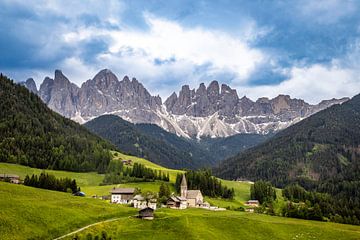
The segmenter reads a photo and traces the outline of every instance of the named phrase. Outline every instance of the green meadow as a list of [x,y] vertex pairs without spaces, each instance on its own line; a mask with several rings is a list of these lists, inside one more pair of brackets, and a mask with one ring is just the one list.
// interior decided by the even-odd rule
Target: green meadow
[[[175,240],[180,239],[217,239],[226,240],[235,239],[239,240],[243,239],[268,240],[293,240],[317,239],[332,240],[350,240],[360,239],[360,227],[354,226],[320,222],[268,216],[264,215],[232,211],[213,212],[213,211],[198,209],[177,210],[169,209],[160,209],[156,211],[155,219],[151,221],[134,218],[122,219],[112,222],[98,225],[76,234],[79,239],[86,239],[90,233],[93,237],[100,235],[103,230],[113,239],[152,239],[156,240],[167,239],[171,239]],[[72,239],[74,235],[65,239]]]
[[118,217],[127,217],[136,214],[136,210],[132,208],[110,204],[102,200],[72,196],[71,194],[41,189],[1,182],[0,183],[0,239],[8,240],[11,239],[51,239],[72,231],[92,223],[107,219]]

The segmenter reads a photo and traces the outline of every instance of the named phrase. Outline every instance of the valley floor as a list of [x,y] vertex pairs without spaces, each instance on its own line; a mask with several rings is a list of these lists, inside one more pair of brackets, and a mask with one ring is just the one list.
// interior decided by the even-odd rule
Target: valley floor
[[[73,239],[76,235],[81,239],[87,239],[90,233],[93,237],[98,236],[104,232],[113,239],[223,239],[287,239],[295,240],[308,239],[360,239],[360,227],[340,224],[276,217],[260,214],[232,211],[244,205],[242,203],[250,198],[250,184],[244,182],[222,181],[226,186],[235,188],[235,200],[229,200],[206,198],[211,204],[221,207],[227,207],[232,210],[217,212],[201,209],[188,209],[184,210],[162,209],[155,210],[155,220],[149,221],[136,218],[137,210],[126,206],[111,204],[107,201],[91,198],[92,195],[107,195],[113,186],[130,187],[139,187],[144,191],[157,192],[161,182],[130,183],[118,185],[99,186],[104,176],[96,173],[77,173],[62,171],[45,170],[57,177],[64,177],[75,178],[82,190],[86,193],[88,197],[76,197],[71,194],[0,182],[0,239],[54,239],[61,236],[66,236],[62,239]],[[28,174],[38,174],[43,170],[12,164],[0,163],[0,173],[10,173],[19,175],[22,179]],[[169,186],[174,190],[173,181],[179,171],[164,168],[134,157],[133,162],[140,161],[149,167],[169,171],[171,180]],[[67,234],[78,230],[82,230],[68,236]],[[118,219],[110,222],[102,222],[110,219]]]

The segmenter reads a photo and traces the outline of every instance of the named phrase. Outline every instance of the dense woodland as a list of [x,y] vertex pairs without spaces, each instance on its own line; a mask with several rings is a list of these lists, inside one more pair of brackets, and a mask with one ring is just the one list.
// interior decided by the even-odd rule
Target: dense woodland
[[[189,190],[193,189],[194,190],[201,190],[202,194],[206,196],[213,197],[219,197],[229,199],[233,199],[235,195],[234,189],[232,188],[230,189],[222,185],[220,180],[211,175],[211,171],[207,170],[200,170],[198,171],[189,171],[185,173],[186,178],[187,182],[187,186]],[[183,174],[177,174],[175,185],[176,191],[180,193],[180,187]]]
[[93,171],[104,172],[111,158],[108,149],[114,149],[112,145],[91,133],[83,127],[76,123],[59,115],[48,108],[41,100],[38,96],[30,92],[26,88],[15,83],[4,76],[0,74],[0,162],[16,163],[33,167],[45,169],[58,169],[76,171]]
[[117,184],[131,182],[149,182],[157,180],[165,181],[169,182],[169,174],[164,172],[151,169],[142,164],[134,163],[133,167],[124,166],[122,162],[113,160],[109,164],[103,182],[104,185],[113,184]]
[[57,178],[53,175],[50,175],[44,172],[39,175],[40,176],[32,174],[31,178],[28,174],[24,180],[24,185],[39,188],[53,190],[58,191],[75,193],[81,190],[78,186],[75,179],[65,178]]
[[192,160],[191,156],[186,152],[172,146],[161,140],[149,137],[138,130],[134,124],[128,122],[117,116],[111,115],[104,115],[86,123],[84,126],[94,133],[110,141],[111,142],[124,152],[136,156],[145,158],[153,162],[169,168],[196,168],[196,162]]
[[260,204],[266,203],[270,203],[276,199],[276,191],[274,187],[272,186],[270,182],[260,181],[258,181],[251,185],[250,192],[250,198],[253,199],[258,200]]
[[226,157],[232,156],[248,148],[256,145],[262,142],[269,137],[269,135],[245,134],[240,134],[225,138],[220,138],[214,139],[210,138],[194,139],[186,139],[175,134],[166,131],[157,125],[151,124],[133,124],[117,116],[111,115],[103,115],[83,125],[94,133],[110,141],[120,149],[129,154],[148,159],[156,163],[169,168],[186,169],[196,169],[206,167],[210,167]]

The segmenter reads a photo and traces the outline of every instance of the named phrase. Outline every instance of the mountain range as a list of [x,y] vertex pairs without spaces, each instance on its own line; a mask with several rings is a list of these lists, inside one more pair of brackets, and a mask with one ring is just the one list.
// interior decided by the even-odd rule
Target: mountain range
[[56,70],[54,78],[45,77],[38,90],[33,78],[21,83],[31,91],[39,95],[42,100],[53,110],[80,123],[84,123],[99,116],[106,114],[113,114],[133,123],[146,123],[155,124],[170,132],[182,137],[198,139],[207,138],[226,137],[243,133],[266,134],[276,132],[333,105],[345,102],[348,98],[325,100],[315,105],[308,104],[304,100],[294,99],[287,95],[280,95],[272,99],[263,98],[253,101],[245,96],[241,98],[238,97],[237,91],[224,84],[219,85],[218,81],[213,81],[206,87],[203,83],[196,89],[190,89],[189,85],[184,85],[178,94],[174,93],[163,102],[159,96],[152,96],[142,84],[135,78],[130,79],[126,75],[121,81],[109,69],[103,69],[92,78],[86,81],[79,87],[70,81],[60,70]]

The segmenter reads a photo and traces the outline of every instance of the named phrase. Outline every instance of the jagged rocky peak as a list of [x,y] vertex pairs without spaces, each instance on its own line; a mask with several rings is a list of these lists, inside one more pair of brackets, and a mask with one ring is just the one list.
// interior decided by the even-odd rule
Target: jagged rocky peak
[[165,106],[168,111],[171,109],[172,109],[178,98],[176,93],[174,91],[166,100],[164,103]]
[[218,82],[214,80],[209,85],[207,89],[207,94],[210,101],[213,104],[217,103],[217,102],[219,98],[220,93],[219,84]]
[[64,85],[66,85],[71,84],[71,83],[67,77],[63,74],[61,70],[55,70],[55,74],[54,81],[55,84]]
[[25,82],[21,82],[20,85],[25,86],[27,89],[36,94],[38,94],[38,92],[36,84],[33,78],[28,78]]
[[55,70],[54,79],[46,77],[40,87],[39,93],[40,97],[49,107],[55,111],[60,113],[66,117],[72,117],[76,112],[76,106],[78,99],[78,94],[79,88],[75,84],[71,83],[67,77],[59,70]]
[[108,69],[104,69],[95,75],[93,79],[97,87],[101,89],[106,89],[110,87],[113,87],[119,83],[118,79],[114,73],[110,70]]

